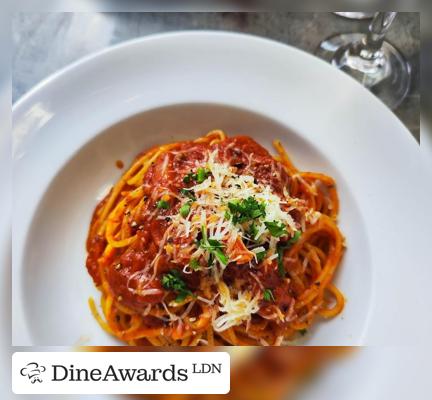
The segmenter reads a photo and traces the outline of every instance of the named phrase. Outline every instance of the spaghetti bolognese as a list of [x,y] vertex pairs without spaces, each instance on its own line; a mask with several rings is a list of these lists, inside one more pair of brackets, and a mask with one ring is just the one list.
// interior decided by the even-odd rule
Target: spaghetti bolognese
[[343,252],[344,239],[336,223],[339,205],[335,182],[331,177],[320,173],[299,171],[293,164],[279,141],[273,142],[278,155],[274,156],[248,136],[227,137],[222,131],[216,130],[195,140],[157,146],[141,154],[95,209],[87,238],[87,270],[102,293],[101,304],[103,316],[98,312],[93,298],[89,300],[90,307],[99,324],[108,332],[126,343],[136,345],[282,345],[304,333],[318,316],[330,318],[339,314],[344,306],[344,297],[332,282]]

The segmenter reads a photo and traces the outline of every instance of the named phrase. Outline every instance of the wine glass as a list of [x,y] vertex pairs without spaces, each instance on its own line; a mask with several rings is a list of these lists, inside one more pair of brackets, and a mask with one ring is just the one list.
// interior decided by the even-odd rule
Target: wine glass
[[369,25],[367,34],[359,33],[350,33],[338,34],[325,40],[319,45],[316,54],[359,81],[385,103],[389,108],[394,109],[398,107],[406,96],[409,90],[411,78],[411,67],[397,48],[385,40],[385,36],[396,16],[397,12],[377,12]]

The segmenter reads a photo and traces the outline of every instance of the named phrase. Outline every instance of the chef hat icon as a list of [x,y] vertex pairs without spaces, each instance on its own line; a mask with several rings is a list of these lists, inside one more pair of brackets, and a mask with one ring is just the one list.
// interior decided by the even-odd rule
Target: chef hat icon
[[34,362],[29,362],[25,367],[20,370],[20,374],[23,376],[27,376],[33,385],[36,382],[42,382],[42,380],[39,375],[47,370],[44,366],[40,366],[38,363]]

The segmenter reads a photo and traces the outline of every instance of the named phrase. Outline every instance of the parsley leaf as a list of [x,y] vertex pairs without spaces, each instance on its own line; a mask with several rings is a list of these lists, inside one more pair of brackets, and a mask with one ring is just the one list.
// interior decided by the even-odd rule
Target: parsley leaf
[[184,176],[183,181],[185,183],[189,183],[193,181],[194,180],[199,184],[203,182],[211,174],[211,171],[205,168],[201,167],[200,166],[195,174],[191,172]]
[[177,293],[176,302],[181,302],[190,295],[193,295],[191,291],[183,280],[179,271],[174,269],[168,273],[164,274],[161,281],[162,285],[165,289],[173,291]]
[[258,232],[258,229],[254,222],[249,227],[247,234],[251,240],[255,240],[256,236]]
[[186,291],[180,291],[176,297],[175,300],[175,302],[179,303],[185,300],[191,293],[190,293]]
[[215,257],[225,266],[228,262],[228,257],[224,253],[222,249],[225,246],[217,240],[213,239],[208,239],[206,228],[204,225],[201,228],[202,239],[200,240],[199,245],[202,248],[208,251],[210,254],[208,262],[210,267],[213,263],[214,257]]
[[195,178],[198,184],[203,183],[211,173],[210,170],[200,167],[197,170],[196,177],[197,178]]
[[233,224],[241,224],[247,221],[266,216],[265,207],[265,203],[260,203],[254,198],[251,196],[246,199],[235,200],[228,202],[229,211],[231,212],[232,216],[232,220]]
[[215,248],[222,248],[225,246],[222,243],[217,240],[211,239],[206,240],[208,241],[208,247]]
[[283,256],[285,249],[286,249],[290,246],[286,243],[284,244],[278,244],[277,247],[277,258],[278,268],[278,272],[281,278],[283,278],[286,276],[286,272],[283,263]]
[[180,215],[184,218],[186,218],[189,214],[191,207],[192,201],[188,201],[188,202],[182,205],[179,210]]
[[263,252],[256,253],[257,262],[259,263],[263,261],[266,255],[266,251],[261,251]]
[[212,266],[214,262],[214,253],[210,253],[209,256],[207,263],[208,268],[212,267]]
[[278,257],[277,258],[279,275],[283,278],[285,277],[286,273],[283,263],[283,256],[284,252],[287,248],[291,247],[291,245],[298,241],[301,236],[301,231],[296,231],[294,235],[288,242],[284,243],[278,243],[277,246],[277,253]]
[[159,209],[169,209],[170,206],[168,202],[164,200],[160,200],[156,203],[156,207]]
[[191,269],[195,271],[200,270],[201,266],[198,260],[194,258],[190,260],[189,265],[191,268]]
[[266,301],[275,301],[275,299],[271,289],[265,289],[263,295],[263,299]]
[[196,198],[193,190],[192,189],[182,188],[181,190],[180,188],[180,193],[185,196],[189,198],[194,201],[196,200]]
[[200,244],[203,243],[207,243],[208,239],[206,227],[203,224],[201,227],[201,232],[202,238],[200,242]]
[[299,332],[302,336],[306,335],[308,331],[306,330],[308,329],[303,329],[299,330]]
[[268,221],[264,222],[266,227],[269,231],[271,235],[275,237],[279,237],[284,235],[288,233],[285,226],[282,222],[278,221],[266,222]]
[[174,269],[171,270],[171,271],[163,275],[162,280],[162,285],[165,289],[170,290],[183,290],[187,289],[186,283],[183,280],[179,271]]
[[184,176],[183,181],[185,183],[190,183],[194,178],[194,174],[191,172]]
[[213,252],[216,257],[223,265],[227,265],[228,263],[228,258],[223,252],[220,248],[217,248],[213,250]]
[[293,236],[288,242],[289,244],[293,244],[297,242],[300,238],[302,233],[301,231],[296,231]]

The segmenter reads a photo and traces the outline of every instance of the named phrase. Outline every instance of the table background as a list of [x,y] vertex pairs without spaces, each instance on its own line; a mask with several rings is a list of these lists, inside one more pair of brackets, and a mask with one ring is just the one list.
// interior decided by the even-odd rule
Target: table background
[[[344,32],[363,32],[367,30],[368,21],[349,20],[330,13],[263,13],[21,13],[14,15],[12,25],[14,49],[12,65],[12,94],[14,102],[36,84],[54,72],[84,56],[120,42],[154,33],[190,29],[228,30],[248,33],[275,39],[306,51],[312,54],[323,39],[334,34]],[[420,22],[419,13],[399,13],[387,36],[388,40],[402,52],[411,64],[413,77],[410,92],[404,102],[394,112],[419,141],[420,99],[420,55]]]

